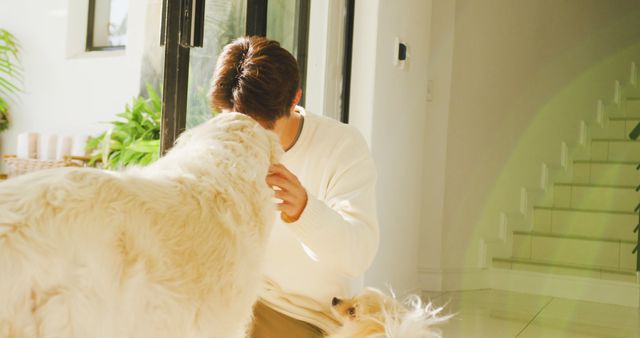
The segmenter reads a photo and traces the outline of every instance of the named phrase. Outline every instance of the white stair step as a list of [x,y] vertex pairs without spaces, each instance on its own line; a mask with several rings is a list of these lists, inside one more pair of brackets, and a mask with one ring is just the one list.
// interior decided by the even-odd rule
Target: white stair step
[[593,139],[591,143],[591,160],[600,161],[631,161],[640,163],[640,142],[638,141],[612,139]]
[[604,240],[597,240],[585,238],[560,236],[543,233],[528,233],[514,232],[513,239],[513,258],[519,258],[547,262],[551,264],[562,264],[577,265],[599,269],[613,269],[634,270],[636,266],[636,256],[631,252],[635,246],[635,242]]
[[557,275],[566,275],[608,280],[627,282],[632,283],[636,283],[636,274],[634,270],[624,269],[619,269],[597,268],[573,264],[562,264],[526,259],[512,258],[493,258],[493,268],[502,269],[507,269],[545,273]]
[[622,86],[622,97],[626,98],[633,97],[640,97],[640,84],[637,83],[638,81],[638,75],[640,75],[637,70],[636,68],[636,84],[629,84]]
[[637,117],[611,117],[609,118],[609,122],[625,123],[624,124],[625,133],[623,138],[626,139],[628,138],[629,134],[640,122],[640,116],[635,116]]
[[640,170],[636,170],[637,163],[633,162],[592,161],[574,161],[572,172],[572,183],[604,185],[626,185],[631,186],[640,184]]
[[640,201],[640,194],[636,192],[634,186],[597,185],[587,184],[572,184],[558,183],[554,185],[553,196],[553,206],[561,208],[570,208],[606,211],[616,211],[629,212],[633,211]]
[[600,128],[596,127],[591,130],[591,136],[594,138],[617,139],[621,140],[625,140],[629,139],[628,135],[633,129],[640,121],[640,117],[609,117],[604,126],[605,127]]
[[640,97],[632,96],[634,97],[627,97],[625,100],[624,104],[624,108],[625,116],[640,116]]
[[632,242],[637,239],[637,235],[632,232],[638,222],[638,215],[631,212],[614,212],[583,210],[577,209],[545,208],[535,207],[533,215],[533,231],[537,232],[554,234],[560,236],[567,236],[593,238],[601,238],[611,240],[619,240]]

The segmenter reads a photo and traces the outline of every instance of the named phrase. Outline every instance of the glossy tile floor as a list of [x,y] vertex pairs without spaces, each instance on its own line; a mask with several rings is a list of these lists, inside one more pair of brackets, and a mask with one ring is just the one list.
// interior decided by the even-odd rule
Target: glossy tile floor
[[442,327],[444,338],[501,338],[548,338],[607,337],[640,338],[640,311],[636,308],[534,295],[497,290],[478,290],[476,291],[446,292],[425,292],[423,296],[439,306],[448,304],[445,311],[458,314]]

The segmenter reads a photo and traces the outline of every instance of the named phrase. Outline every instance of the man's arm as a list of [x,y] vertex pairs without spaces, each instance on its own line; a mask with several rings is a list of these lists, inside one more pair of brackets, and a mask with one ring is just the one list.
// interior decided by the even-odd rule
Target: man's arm
[[365,147],[366,152],[355,152],[360,156],[338,156],[333,160],[349,161],[337,167],[341,169],[331,177],[325,200],[321,200],[312,195],[308,195],[296,177],[283,166],[279,165],[273,167],[267,180],[268,184],[278,187],[280,191],[276,191],[276,197],[282,200],[278,207],[282,214],[283,219],[300,239],[323,263],[339,266],[346,274],[354,276],[361,275],[370,265],[378,248],[379,236],[375,203],[375,185],[376,177],[374,163]]

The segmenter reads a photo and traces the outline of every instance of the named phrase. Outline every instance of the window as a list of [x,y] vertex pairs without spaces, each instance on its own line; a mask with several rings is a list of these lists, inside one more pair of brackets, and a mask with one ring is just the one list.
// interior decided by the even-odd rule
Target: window
[[244,35],[247,5],[246,0],[205,0],[203,47],[190,49],[186,124],[187,128],[193,127],[211,118],[212,114],[209,97],[212,76],[214,72],[217,58],[225,45],[240,36]]
[[[187,0],[183,1],[163,0],[163,38],[165,49],[163,92],[162,135],[162,154],[169,149],[179,134],[186,128],[194,126],[211,117],[208,94],[217,57],[222,47],[236,37],[244,35],[262,35],[277,40],[297,58],[300,67],[303,92],[309,92],[305,105],[313,112],[348,121],[349,86],[351,59],[351,39],[353,18],[354,0],[323,1],[298,0]],[[181,43],[181,37],[188,36],[200,27],[204,31],[204,40],[201,48]],[[201,24],[192,19],[201,15],[205,18]],[[197,13],[202,8],[196,4],[204,1],[204,13]]]
[[128,4],[127,0],[89,0],[89,6],[86,50],[90,51],[111,50],[124,49],[127,41],[127,22]]

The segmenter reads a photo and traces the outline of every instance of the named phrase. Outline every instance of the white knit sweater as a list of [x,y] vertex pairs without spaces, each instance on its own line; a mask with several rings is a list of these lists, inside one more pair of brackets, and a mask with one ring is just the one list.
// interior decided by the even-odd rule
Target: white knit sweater
[[362,288],[362,275],[370,265],[377,251],[379,238],[375,200],[375,187],[376,175],[374,163],[367,145],[360,133],[353,127],[322,116],[306,113],[299,106],[299,110],[304,116],[303,129],[295,145],[285,153],[281,163],[296,175],[307,191],[308,202],[299,220],[288,224],[282,222],[278,217],[268,245],[265,268],[266,287],[261,297],[263,302],[282,313],[313,324],[328,332],[332,332],[337,324],[329,313],[332,297],[345,297]]

